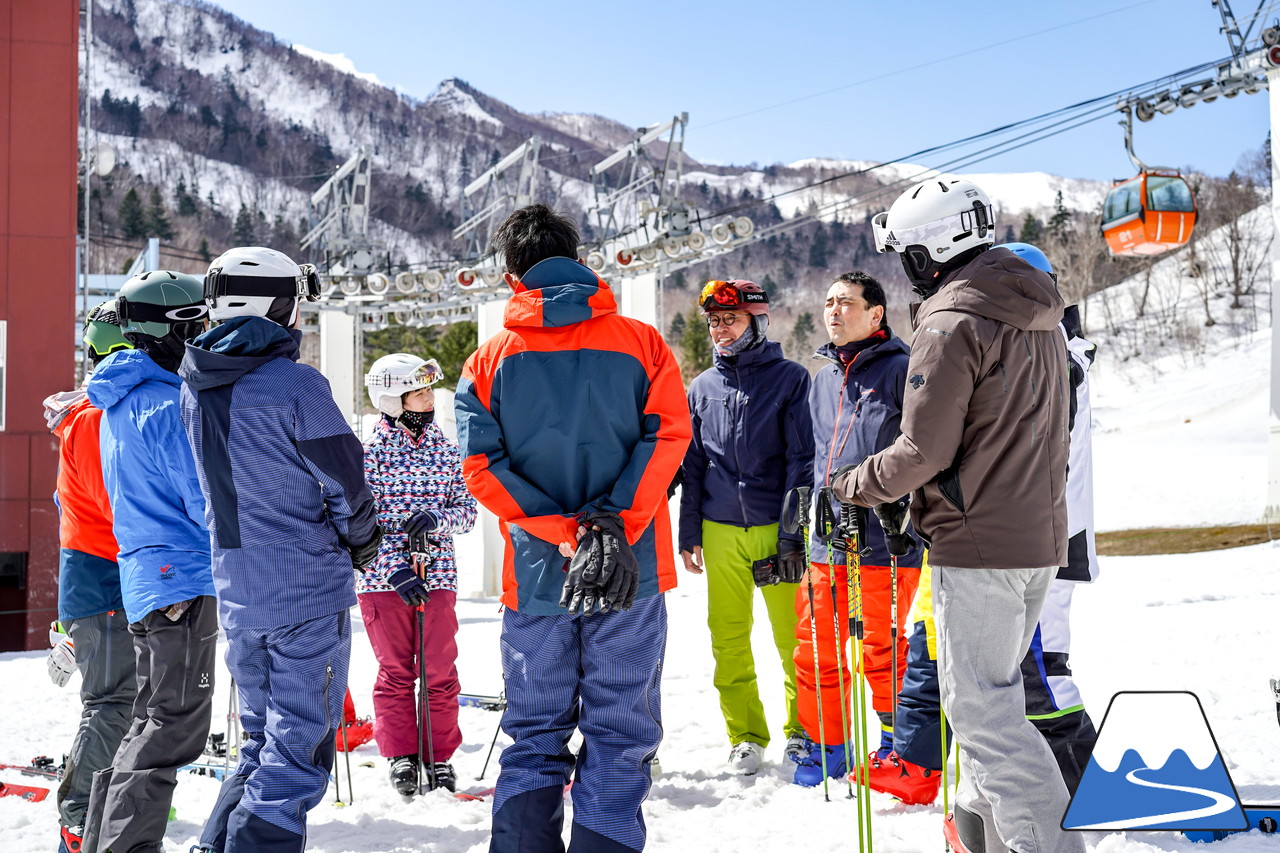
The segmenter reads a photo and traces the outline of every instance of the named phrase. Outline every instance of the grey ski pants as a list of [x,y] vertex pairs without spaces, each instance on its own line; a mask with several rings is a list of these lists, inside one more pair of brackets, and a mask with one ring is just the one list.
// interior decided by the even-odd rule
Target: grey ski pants
[[57,796],[60,824],[69,827],[84,826],[93,774],[109,766],[132,720],[132,708],[137,695],[136,667],[133,640],[123,611],[97,614],[68,621],[67,630],[75,645],[76,661],[82,677],[80,695],[82,710],[80,723],[73,741]]
[[1003,848],[1022,853],[1083,853],[1085,846],[1081,834],[1065,832],[1059,828],[1070,798],[1049,746],[1026,716],[1020,664],[1028,649],[1047,593],[1058,568],[1000,569],[970,569],[934,566],[932,580],[937,632],[941,702],[960,749],[961,770],[956,805],[983,817],[987,853],[997,853]]
[[84,853],[158,853],[163,850],[163,841],[178,770],[201,755],[210,730],[217,631],[216,599],[212,596],[197,597],[177,621],[170,620],[163,610],[155,610],[130,626],[136,654],[138,695],[133,708],[133,721],[114,758],[112,766],[94,774],[83,844]]

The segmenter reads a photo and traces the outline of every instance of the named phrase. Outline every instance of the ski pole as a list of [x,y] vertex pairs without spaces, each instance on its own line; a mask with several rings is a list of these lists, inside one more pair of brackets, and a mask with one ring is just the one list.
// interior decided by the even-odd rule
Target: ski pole
[[346,771],[348,787],[348,794],[347,805],[354,803],[354,797],[350,764],[350,751],[348,739],[348,726],[344,715],[341,727],[343,746],[344,759]]
[[[502,718],[500,717],[497,725],[480,775],[476,777],[477,781],[482,780],[486,773],[499,735],[501,731]],[[505,713],[505,689],[500,695],[500,699]]]
[[[424,793],[423,782],[425,770],[426,790],[434,790],[438,783],[435,767],[433,741],[429,702],[429,686],[426,673],[425,650],[425,603],[416,607],[416,637],[415,654],[417,659],[418,679],[417,725],[418,731],[419,794]],[[432,540],[426,536],[410,536],[409,544],[411,564],[416,574],[425,580],[428,571],[434,563],[435,552]]]
[[[809,502],[812,493],[810,487],[795,487],[784,496],[782,519],[782,528],[789,533],[800,531],[805,543],[807,588],[810,622],[810,636],[813,655],[813,666],[818,718],[819,738],[824,727],[822,693],[817,636],[812,565],[808,561]],[[819,739],[818,747],[823,777],[824,800],[829,802],[829,788],[827,778],[826,753]]]
[[[426,786],[425,790],[434,790],[437,783],[434,761],[433,740],[431,727],[428,688],[425,659],[423,652],[425,641],[425,614],[424,607],[420,605],[416,610],[417,638],[416,653],[418,660],[418,677],[419,681],[418,692],[418,731],[419,761],[421,769],[425,771]],[[425,731],[426,750],[424,751],[423,736]],[[425,791],[420,784],[419,795]]]
[[[853,638],[858,677],[855,683],[855,700],[857,704],[854,715],[854,727],[855,750],[861,759],[868,754],[868,727],[866,715],[866,681],[863,643],[865,638],[864,614],[861,590],[861,557],[865,542],[863,509],[853,504],[842,504],[840,518],[848,576],[850,603],[850,632]],[[870,785],[861,785],[858,792],[858,828],[859,846],[863,853],[872,853]]]
[[[344,807],[348,804],[342,800],[341,793],[341,775],[336,764],[336,755],[331,772],[335,791],[335,807]],[[332,665],[327,668],[328,683],[331,684],[334,676]],[[339,720],[340,727],[345,724],[345,716]],[[326,690],[326,694],[323,701],[327,704],[329,700]]]
[[899,661],[898,638],[899,633],[898,610],[898,559],[909,554],[917,543],[906,531],[910,499],[909,495],[901,500],[877,505],[874,510],[883,530],[886,545],[890,558],[891,600],[892,689],[892,704],[891,717],[895,730],[899,689]]
[[237,689],[233,676],[230,681],[228,709],[227,715],[226,738],[224,757],[224,778],[231,775],[231,758],[233,747],[236,751],[238,764],[238,749],[239,745],[238,732],[238,725],[239,719],[237,705]]
[[[846,771],[847,798],[854,798],[852,775],[854,771],[850,743],[850,725],[844,676],[844,641],[841,637],[835,561],[830,559],[830,587],[832,607],[833,639],[836,656],[836,667],[840,702],[842,739],[846,762]],[[831,490],[827,487],[819,490],[815,511],[815,523],[818,528],[817,537],[827,545],[829,555],[836,528],[836,518]]]

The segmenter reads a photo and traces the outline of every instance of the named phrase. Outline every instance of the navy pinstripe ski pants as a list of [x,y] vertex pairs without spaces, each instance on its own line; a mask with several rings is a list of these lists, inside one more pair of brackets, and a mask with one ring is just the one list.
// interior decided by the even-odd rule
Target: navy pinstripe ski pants
[[[651,787],[649,764],[661,740],[660,685],[668,619],[662,594],[638,601],[630,611],[598,614],[589,617],[531,616],[507,610],[504,615],[501,645],[508,706],[502,728],[515,742],[503,751],[495,798],[491,853],[562,853],[563,787],[574,779],[571,793],[574,812],[570,849],[576,852],[643,850],[646,833],[641,807]],[[567,746],[576,727],[585,742],[575,757]]]

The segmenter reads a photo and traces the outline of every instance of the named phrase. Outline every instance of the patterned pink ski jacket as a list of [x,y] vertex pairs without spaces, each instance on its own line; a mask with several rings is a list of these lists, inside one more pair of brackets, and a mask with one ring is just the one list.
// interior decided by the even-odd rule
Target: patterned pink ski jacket
[[476,503],[463,482],[458,446],[446,438],[436,424],[428,424],[415,442],[408,430],[381,419],[364,447],[365,476],[377,504],[378,521],[384,532],[378,556],[367,571],[357,577],[356,593],[393,590],[385,580],[391,572],[410,565],[407,537],[400,529],[401,522],[415,511],[425,509],[434,513],[441,523],[430,537],[434,562],[426,577],[428,588],[457,591],[457,574],[452,534],[468,532],[473,526],[477,515]]

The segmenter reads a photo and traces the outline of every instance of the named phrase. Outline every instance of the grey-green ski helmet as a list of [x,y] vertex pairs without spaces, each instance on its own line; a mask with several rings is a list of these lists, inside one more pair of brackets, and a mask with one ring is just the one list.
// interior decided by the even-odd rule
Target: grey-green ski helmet
[[133,276],[121,287],[116,302],[120,326],[126,337],[137,334],[158,338],[163,338],[170,334],[174,326],[197,323],[208,316],[208,308],[204,299],[203,280],[192,275],[166,270],[155,270]]
[[89,311],[83,333],[83,341],[88,349],[90,358],[95,364],[114,352],[133,348],[132,344],[125,339],[119,325],[116,300],[112,299],[98,304]]

